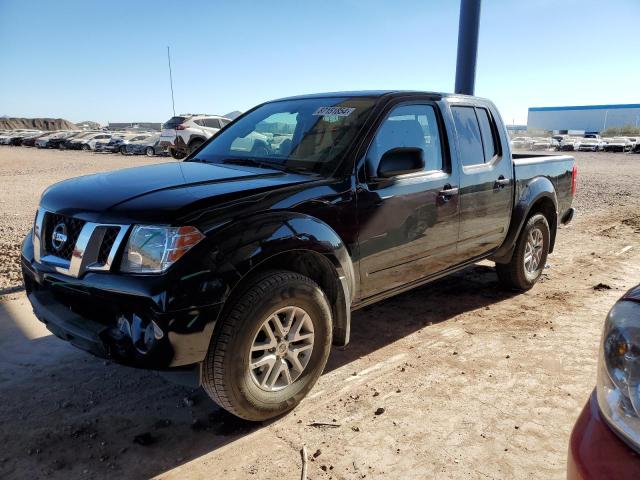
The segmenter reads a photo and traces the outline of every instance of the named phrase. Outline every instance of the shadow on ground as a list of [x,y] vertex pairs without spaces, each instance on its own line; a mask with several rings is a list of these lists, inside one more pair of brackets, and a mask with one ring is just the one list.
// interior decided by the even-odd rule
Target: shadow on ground
[[[114,474],[121,478],[145,478],[160,474],[176,466],[198,458],[265,426],[239,420],[219,408],[202,392],[170,384],[154,373],[124,367],[92,357],[49,335],[30,340],[10,325],[0,325],[5,340],[0,345],[0,399],[0,478],[68,478],[80,476],[101,477]],[[332,371],[432,324],[443,322],[461,313],[499,302],[513,295],[498,288],[493,267],[475,266],[469,270],[355,312],[353,316],[351,344],[346,349],[333,351],[325,371]],[[5,304],[0,304],[0,323],[17,323]]]

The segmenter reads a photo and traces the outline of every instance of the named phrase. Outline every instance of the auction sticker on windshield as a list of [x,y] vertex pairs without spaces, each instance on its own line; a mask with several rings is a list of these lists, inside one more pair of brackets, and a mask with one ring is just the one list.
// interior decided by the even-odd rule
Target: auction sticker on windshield
[[352,107],[319,107],[313,114],[313,116],[329,116],[348,117],[356,109]]

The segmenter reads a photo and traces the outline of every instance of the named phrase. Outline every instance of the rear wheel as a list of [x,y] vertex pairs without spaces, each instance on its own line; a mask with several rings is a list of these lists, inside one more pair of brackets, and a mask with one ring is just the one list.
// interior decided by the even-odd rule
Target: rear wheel
[[283,414],[294,408],[311,389],[323,371],[329,354],[332,337],[332,328],[330,308],[326,297],[320,288],[308,277],[290,271],[272,271],[255,278],[238,298],[232,303],[214,336],[203,365],[203,387],[213,400],[230,412],[246,420],[261,421]]
[[90,150],[90,146],[87,144],[83,144],[82,146],[82,150],[86,151]]
[[550,229],[546,218],[541,214],[535,214],[529,218],[518,239],[511,261],[505,264],[496,263],[496,270],[501,284],[510,289],[522,291],[528,290],[533,287],[540,277],[545,267],[550,243]]
[[148,157],[151,157],[155,155],[155,152],[153,147],[150,146],[146,148],[145,152]]
[[191,142],[189,146],[189,153],[192,153],[201,146],[204,142],[204,140],[198,139],[196,139]]
[[184,158],[185,156],[186,155],[182,152],[172,148],[170,148],[169,151],[171,157],[177,160],[180,160]]

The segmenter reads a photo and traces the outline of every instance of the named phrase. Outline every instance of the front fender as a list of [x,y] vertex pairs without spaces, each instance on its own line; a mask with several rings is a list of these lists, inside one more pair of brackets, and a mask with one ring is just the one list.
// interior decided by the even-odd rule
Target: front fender
[[[521,186],[516,190],[518,197],[515,203],[509,228],[507,235],[503,243],[491,257],[498,263],[507,263],[511,260],[517,240],[524,225],[529,217],[533,207],[543,199],[547,199],[552,202],[556,217],[557,217],[558,205],[555,188],[552,182],[546,177],[537,177]],[[552,238],[555,239],[555,235],[552,230]],[[553,248],[553,241],[550,247],[550,252]]]
[[357,290],[357,277],[350,253],[342,240],[336,232],[324,222],[311,216],[294,212],[273,212],[249,217],[234,222],[221,228],[209,236],[209,242],[213,250],[208,256],[214,260],[215,267],[211,272],[221,288],[219,301],[226,302],[242,281],[267,262],[282,254],[298,251],[318,254],[329,262],[337,285],[336,299],[332,307],[334,319],[334,343],[345,346],[349,339],[351,303]]

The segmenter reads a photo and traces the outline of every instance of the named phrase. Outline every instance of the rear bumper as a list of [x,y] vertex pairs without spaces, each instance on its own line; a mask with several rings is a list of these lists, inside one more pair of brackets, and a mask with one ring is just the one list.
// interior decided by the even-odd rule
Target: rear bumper
[[616,435],[601,416],[594,391],[575,424],[570,440],[567,467],[567,479],[572,480],[609,479],[628,480],[640,478],[640,456]]

